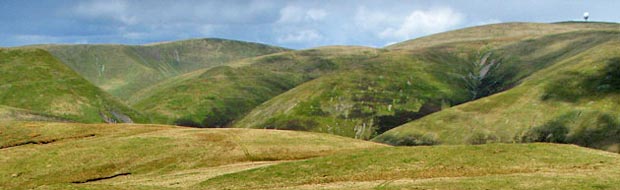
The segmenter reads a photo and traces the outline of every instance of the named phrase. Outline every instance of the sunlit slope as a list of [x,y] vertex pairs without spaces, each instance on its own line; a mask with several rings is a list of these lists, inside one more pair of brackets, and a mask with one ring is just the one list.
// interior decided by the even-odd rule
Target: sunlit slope
[[23,112],[31,112],[44,115],[58,117],[68,120],[84,122],[120,122],[145,121],[142,116],[117,101],[109,95],[90,83],[46,51],[38,49],[23,48],[21,49],[6,49],[0,50],[0,105],[29,110]]
[[[371,138],[392,128],[448,107],[483,97],[512,88],[535,72],[548,67],[554,63],[611,40],[617,38],[618,32],[604,30],[598,31],[592,30],[554,34],[506,44],[487,44],[481,45],[477,42],[466,42],[442,44],[417,50],[397,50],[383,51],[376,56],[356,63],[356,67],[339,71],[308,82],[284,93],[260,105],[234,125],[237,127],[269,128],[323,132],[358,138]],[[426,136],[422,135],[415,142],[395,144],[435,144],[431,134]]]
[[198,71],[170,79],[153,87],[137,93],[138,97],[132,98],[132,106],[156,117],[156,121],[167,123],[174,123],[187,126],[196,126],[219,127],[228,126],[233,122],[261,103],[300,84],[320,77],[338,70],[345,70],[350,67],[354,67],[357,63],[374,56],[378,54],[377,50],[371,48],[355,47],[330,47],[330,48],[293,51],[262,56],[248,59],[233,63],[229,66],[222,66]]
[[[116,125],[94,124],[46,123],[4,122],[0,124],[0,189],[29,189],[43,186],[53,189],[61,189],[87,187],[91,184],[103,183],[104,189],[134,189],[142,187],[152,189],[158,186],[169,187],[190,186],[215,176],[230,172],[279,163],[279,161],[301,159],[333,154],[337,152],[349,152],[357,150],[384,147],[384,145],[324,134],[287,131],[240,129],[196,129],[157,125]],[[104,184],[116,185],[110,188]]]
[[582,22],[564,22],[562,23],[503,23],[478,26],[456,30],[446,32],[414,39],[394,44],[386,47],[391,50],[400,49],[421,49],[438,45],[443,44],[474,43],[495,45],[496,46],[539,37],[547,35],[578,31],[619,30],[620,26],[614,23]]
[[[521,84],[510,90],[442,111],[393,129],[374,139],[376,141],[394,144],[414,144],[422,139],[430,140],[436,144],[475,144],[491,142],[551,142],[572,143],[616,152],[620,152],[620,124],[618,119],[620,115],[620,93],[620,32],[597,32],[588,42],[566,45],[565,49],[568,53],[557,59],[549,61],[549,66],[526,78]],[[598,40],[603,43],[598,43],[586,49],[580,48]],[[530,56],[545,53],[544,51],[531,51]],[[582,37],[575,36],[573,43]],[[583,37],[589,33],[579,33]]]
[[168,78],[200,69],[222,65],[235,60],[284,51],[286,49],[261,44],[221,39],[197,39],[163,43],[140,46],[118,45],[48,45],[36,46],[46,49],[89,81],[99,87],[123,100],[127,100],[135,92]]
[[474,146],[393,147],[360,151],[355,152],[280,164],[211,178],[192,188],[197,189],[341,189],[448,189],[600,189],[613,189],[620,185],[620,156],[616,154],[569,145],[543,144],[491,144]]

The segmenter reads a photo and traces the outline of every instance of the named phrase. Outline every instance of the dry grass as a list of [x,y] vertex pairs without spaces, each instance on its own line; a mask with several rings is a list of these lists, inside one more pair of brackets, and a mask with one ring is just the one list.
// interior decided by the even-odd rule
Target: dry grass
[[410,50],[426,48],[442,44],[470,42],[482,41],[493,46],[498,46],[522,40],[535,38],[548,35],[576,31],[601,30],[620,30],[618,24],[596,23],[558,23],[554,24],[536,23],[503,23],[499,24],[495,24],[479,26],[456,30],[410,40],[385,47],[391,50],[403,49]]
[[[123,173],[130,173],[130,177],[125,177],[129,183],[133,180],[150,178],[154,176],[162,176],[175,177],[175,174],[202,171],[188,176],[190,181],[207,178],[215,174],[211,171],[222,169],[233,171],[258,167],[264,161],[273,161],[303,159],[343,152],[381,147],[385,145],[317,133],[248,129],[196,129],[157,125],[121,125],[57,123],[5,122],[0,125],[0,143],[10,148],[0,148],[0,188],[31,188],[43,185],[49,185],[67,188],[73,182],[110,176]],[[229,165],[249,162],[260,162],[247,165]],[[110,180],[115,183],[124,183],[117,180]],[[144,185],[152,183],[146,180]]]
[[494,144],[475,146],[447,146],[396,148],[392,147],[330,156],[302,161],[284,163],[212,178],[200,184],[196,189],[418,189],[451,189],[455,187],[467,187],[464,189],[502,189],[506,188],[527,189],[527,187],[538,189],[550,188],[555,189],[594,189],[600,186],[613,187],[620,184],[618,168],[620,168],[619,155],[568,145],[540,144]]

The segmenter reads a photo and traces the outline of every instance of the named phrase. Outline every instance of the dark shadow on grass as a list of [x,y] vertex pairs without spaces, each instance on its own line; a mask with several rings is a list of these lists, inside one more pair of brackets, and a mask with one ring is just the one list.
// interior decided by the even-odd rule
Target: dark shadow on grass
[[611,94],[620,94],[620,56],[607,60],[601,73],[589,76],[576,72],[570,72],[564,73],[560,79],[551,83],[545,87],[545,92],[541,99],[545,101],[553,101],[576,102],[582,99],[589,99],[604,96]]
[[545,124],[531,128],[519,137],[520,141],[525,143],[534,142],[565,143],[594,148],[603,149],[611,145],[620,144],[620,123],[617,118],[608,113],[595,112],[586,114],[584,114],[580,111],[575,111],[563,115],[545,123]]

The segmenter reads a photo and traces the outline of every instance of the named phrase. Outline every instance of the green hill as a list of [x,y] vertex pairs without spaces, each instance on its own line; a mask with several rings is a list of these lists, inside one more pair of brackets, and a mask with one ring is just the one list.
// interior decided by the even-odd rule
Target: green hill
[[[235,127],[268,128],[316,131],[358,138],[368,139],[395,127],[437,111],[512,88],[531,75],[555,62],[618,37],[612,29],[616,25],[603,24],[544,24],[511,23],[483,26],[448,32],[397,44],[382,51],[376,56],[356,62],[354,67],[340,70],[303,84],[262,104],[235,123]],[[436,144],[433,132],[426,134],[414,134],[420,144]],[[491,31],[495,36],[485,38],[486,31]]]
[[493,145],[465,146],[401,147],[392,147],[366,150],[274,165],[220,176],[206,180],[192,189],[341,189],[456,189],[602,189],[615,189],[619,183],[620,155],[568,145],[540,144],[491,144]]
[[187,126],[197,126],[220,127],[226,126],[263,102],[302,83],[335,71],[357,62],[376,55],[376,50],[370,48],[350,47],[330,47],[332,48],[314,49],[279,53],[247,59],[232,63],[228,66],[223,66],[197,71],[167,80],[157,85],[137,93],[138,97],[132,98],[132,106],[156,117],[156,121],[163,123],[174,123]]
[[[0,50],[0,189],[342,189],[558,189],[618,189],[620,183],[620,133],[620,23],[567,22],[550,24],[522,23],[497,24],[461,29],[402,42],[382,49],[351,46],[334,46],[292,51],[267,45],[215,39],[192,40],[136,46],[114,45],[44,45]],[[195,127],[236,127],[215,129],[187,128],[162,124],[173,124]],[[157,124],[84,124],[82,123],[132,122]],[[393,147],[389,145],[408,145],[417,147]]]
[[104,189],[176,188],[189,186],[219,175],[290,161],[385,146],[380,144],[324,134],[287,131],[240,129],[197,129],[157,125],[116,124],[118,125],[103,124],[47,123],[26,122],[1,122],[0,127],[0,189],[29,189],[33,188],[56,189],[90,188],[100,187]]
[[570,143],[617,152],[620,152],[620,142],[617,137],[620,133],[618,95],[620,87],[620,48],[620,26],[614,31],[572,32],[545,36],[540,38],[527,40],[504,46],[501,51],[516,63],[528,64],[539,68],[533,74],[522,78],[516,87],[494,95],[441,111],[391,130],[373,140],[393,144],[413,145],[421,141],[431,141],[435,144],[477,144],[491,142],[547,142]]
[[264,128],[313,131],[329,133],[364,139],[370,138],[383,128],[389,128],[405,122],[409,119],[413,119],[454,104],[470,100],[469,92],[458,87],[465,85],[465,81],[459,77],[465,73],[469,58],[451,53],[441,48],[435,48],[417,52],[389,51],[379,51],[376,56],[342,64],[338,70],[298,86],[264,103],[253,110],[235,124],[236,127]]
[[285,51],[286,49],[261,44],[221,39],[195,39],[189,40],[160,43],[141,46],[117,45],[40,45],[35,47],[42,48],[47,50],[89,81],[109,93],[125,101],[131,97],[135,92],[168,78],[200,69],[223,65],[234,60]]
[[[130,122],[134,121],[141,122],[145,121],[143,117],[135,111],[120,103],[110,96],[84,79],[46,51],[38,49],[22,48],[18,49],[0,49],[0,105],[29,110],[16,112],[28,112],[48,116],[61,118],[65,120],[84,122]],[[15,109],[6,109],[16,114]]]
[[503,23],[478,26],[455,30],[414,39],[394,44],[386,47],[386,49],[394,50],[401,49],[406,49],[411,50],[427,48],[441,44],[475,43],[482,44],[489,44],[493,46],[499,46],[518,41],[537,38],[542,36],[570,32],[580,31],[605,30],[609,29],[614,30],[618,30],[618,23],[582,22],[569,22],[546,24],[548,23],[517,23]]

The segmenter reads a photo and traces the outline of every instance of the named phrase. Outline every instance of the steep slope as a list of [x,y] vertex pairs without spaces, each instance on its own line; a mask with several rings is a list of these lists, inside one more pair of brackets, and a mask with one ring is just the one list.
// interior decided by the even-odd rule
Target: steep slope
[[464,101],[472,99],[466,90],[458,87],[466,85],[461,77],[466,69],[468,61],[468,57],[455,54],[441,47],[430,49],[416,52],[386,51],[380,52],[377,56],[359,61],[354,63],[355,67],[339,70],[319,78],[312,80],[269,100],[255,109],[234,125],[237,127],[266,128],[322,132],[364,139],[368,139],[377,133],[421,116]]
[[46,51],[38,49],[22,48],[18,49],[0,49],[0,105],[4,105],[27,110],[21,112],[29,112],[62,118],[68,120],[84,122],[121,122],[144,121],[141,115],[120,103],[110,96],[84,79]]
[[[526,63],[537,62],[529,58],[538,57],[539,63],[546,63],[546,67],[526,78],[516,87],[504,92],[436,113],[391,130],[373,140],[393,144],[413,145],[423,137],[431,137],[435,143],[449,144],[499,142],[550,142],[571,143],[620,153],[620,142],[617,137],[620,133],[620,125],[617,119],[620,115],[619,99],[620,79],[620,24],[616,31],[598,32],[576,32],[550,36],[562,40],[555,43],[549,43],[544,38],[526,41],[507,47],[506,51],[521,55],[513,61]],[[554,51],[562,54],[553,59],[546,59],[547,55],[554,55]],[[535,44],[547,44],[547,48],[537,49]]]
[[[531,24],[503,24],[472,28],[438,35],[439,37],[464,35],[462,41],[430,41],[424,43],[422,48],[388,48],[390,51],[383,51],[377,56],[357,63],[357,67],[332,73],[299,86],[270,100],[259,106],[234,125],[237,127],[268,128],[315,131],[367,139],[397,126],[451,106],[490,95],[513,87],[525,78],[556,61],[586,50],[616,37],[616,33],[608,32],[609,24],[545,24],[534,24],[534,28],[550,32],[512,39],[508,41],[503,37],[478,39],[477,37],[466,37],[487,30],[516,31]],[[433,134],[419,136],[411,143],[424,144],[436,144]],[[573,31],[564,25],[587,29],[583,31],[558,33],[564,31]],[[526,28],[524,33],[529,33],[535,29]],[[415,40],[404,44],[418,44]],[[431,35],[431,39],[439,38]]]
[[204,68],[208,68],[222,65],[228,62],[245,58],[285,51],[287,49],[260,44],[222,39],[196,39],[190,40],[162,43],[139,46],[115,45],[47,45],[35,46],[47,50],[92,83],[122,100],[126,100],[137,91],[147,87],[165,79],[189,72]]
[[263,102],[302,83],[319,77],[337,70],[341,70],[354,66],[357,62],[377,55],[376,49],[357,47],[332,47],[326,48],[286,52],[253,58],[233,63],[229,66],[222,66],[198,71],[170,79],[151,88],[138,92],[139,97],[132,98],[132,106],[156,117],[156,121],[164,123],[175,123],[179,125],[207,127],[221,127],[226,126]]
[[569,145],[541,144],[493,144],[489,145],[469,146],[396,147],[391,147],[361,151],[275,165],[216,177],[205,181],[193,189],[346,189],[456,189],[517,189],[614,189],[620,182],[620,161],[620,155]]
[[27,189],[44,187],[48,189],[63,189],[88,188],[92,184],[100,184],[102,189],[117,189],[121,188],[134,189],[142,187],[146,189],[190,186],[212,177],[227,173],[280,163],[284,161],[309,158],[366,149],[385,147],[385,145],[324,134],[287,131],[240,129],[195,129],[160,125],[100,124],[11,122],[1,122],[0,127],[0,189]]

